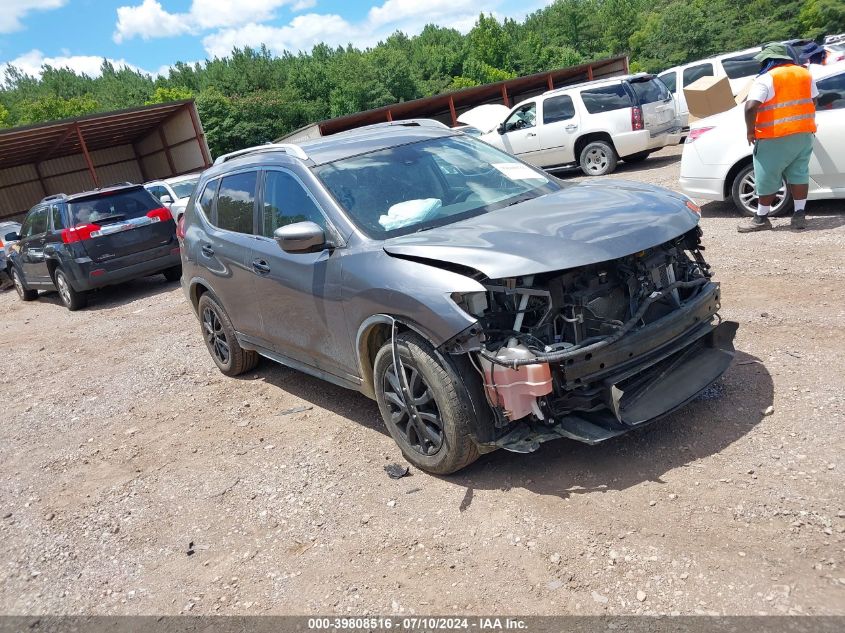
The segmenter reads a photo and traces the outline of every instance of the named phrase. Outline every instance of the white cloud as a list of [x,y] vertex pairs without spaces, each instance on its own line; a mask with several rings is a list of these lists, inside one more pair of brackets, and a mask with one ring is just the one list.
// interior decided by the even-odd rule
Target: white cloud
[[[104,58],[99,56],[73,55],[65,55],[53,57],[45,57],[40,50],[34,49],[2,64],[3,69],[7,64],[18,68],[27,74],[37,77],[41,77],[42,66],[47,65],[57,68],[70,68],[78,73],[82,73],[94,77],[101,75],[101,65]],[[115,68],[124,67],[149,74],[148,72],[123,60],[107,59]]]
[[[425,3],[414,0],[386,0],[383,4],[370,9],[366,19],[356,23],[350,23],[339,15],[311,13],[295,17],[289,24],[281,27],[252,23],[239,28],[224,29],[203,37],[203,44],[210,57],[223,57],[229,55],[233,48],[251,47],[256,48],[264,44],[274,53],[306,51],[321,42],[330,45],[344,45],[350,42],[361,47],[372,46],[398,29],[409,35],[419,34],[427,23],[435,23],[465,32],[470,31],[478,16],[477,0],[429,0]],[[487,2],[494,6],[498,2]]]
[[310,9],[316,6],[318,0],[298,0],[291,6],[291,11],[295,12],[299,12],[305,10]]
[[[193,33],[216,28],[232,28],[247,24],[264,22],[274,18],[274,11],[282,6],[294,3],[302,5],[302,0],[256,0],[192,0],[188,13],[171,13],[165,10],[159,0],[144,0],[140,5],[122,6],[117,9],[118,18],[113,36],[114,41],[118,43],[137,37],[148,39],[174,36],[186,33]],[[311,0],[304,0],[307,4]]]
[[67,0],[3,0],[0,10],[0,33],[8,33],[22,29],[21,19],[29,13],[33,11],[48,10],[59,8],[66,4]]

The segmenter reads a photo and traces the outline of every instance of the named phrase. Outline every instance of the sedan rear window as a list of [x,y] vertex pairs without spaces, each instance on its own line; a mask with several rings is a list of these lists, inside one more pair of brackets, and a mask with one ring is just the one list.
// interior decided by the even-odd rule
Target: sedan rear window
[[600,113],[607,112],[619,109],[632,107],[633,103],[630,95],[626,90],[622,83],[612,85],[598,88],[592,88],[581,92],[582,99],[586,108],[589,113]]
[[142,188],[102,193],[79,199],[75,199],[68,204],[72,226],[84,224],[101,222],[106,220],[121,221],[144,216],[150,211],[161,207],[161,203],[151,194]]

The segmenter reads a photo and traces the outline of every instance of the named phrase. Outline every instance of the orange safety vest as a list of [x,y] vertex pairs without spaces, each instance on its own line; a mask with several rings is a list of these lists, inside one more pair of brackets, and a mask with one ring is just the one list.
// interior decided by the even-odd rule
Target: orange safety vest
[[816,133],[815,110],[811,90],[812,75],[806,68],[796,65],[787,65],[774,68],[768,73],[772,76],[775,95],[759,107],[756,117],[755,131],[757,139],[777,138],[799,133]]

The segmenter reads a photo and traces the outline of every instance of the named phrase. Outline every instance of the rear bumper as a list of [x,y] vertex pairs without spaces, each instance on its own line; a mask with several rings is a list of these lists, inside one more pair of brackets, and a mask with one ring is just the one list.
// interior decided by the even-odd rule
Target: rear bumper
[[679,180],[679,184],[682,191],[691,197],[709,200],[721,201],[725,200],[724,189],[724,183],[723,179],[713,178],[687,177],[682,175]]
[[154,250],[102,262],[96,262],[87,257],[76,258],[71,265],[71,283],[77,291],[85,291],[120,283],[158,273],[182,263],[178,246],[168,245]]

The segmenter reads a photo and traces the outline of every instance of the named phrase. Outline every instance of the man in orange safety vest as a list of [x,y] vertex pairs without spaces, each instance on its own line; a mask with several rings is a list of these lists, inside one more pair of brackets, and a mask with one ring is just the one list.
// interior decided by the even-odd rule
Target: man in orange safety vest
[[769,44],[754,58],[761,62],[761,71],[750,88],[745,106],[745,117],[748,143],[754,146],[753,159],[756,192],[759,200],[755,215],[737,228],[741,234],[773,228],[768,216],[774,203],[787,193],[778,194],[785,180],[794,202],[794,211],[791,221],[792,229],[802,229],[806,227],[805,211],[809,180],[809,166],[816,129],[815,118],[815,102],[818,90],[809,71],[795,62],[784,44]]

